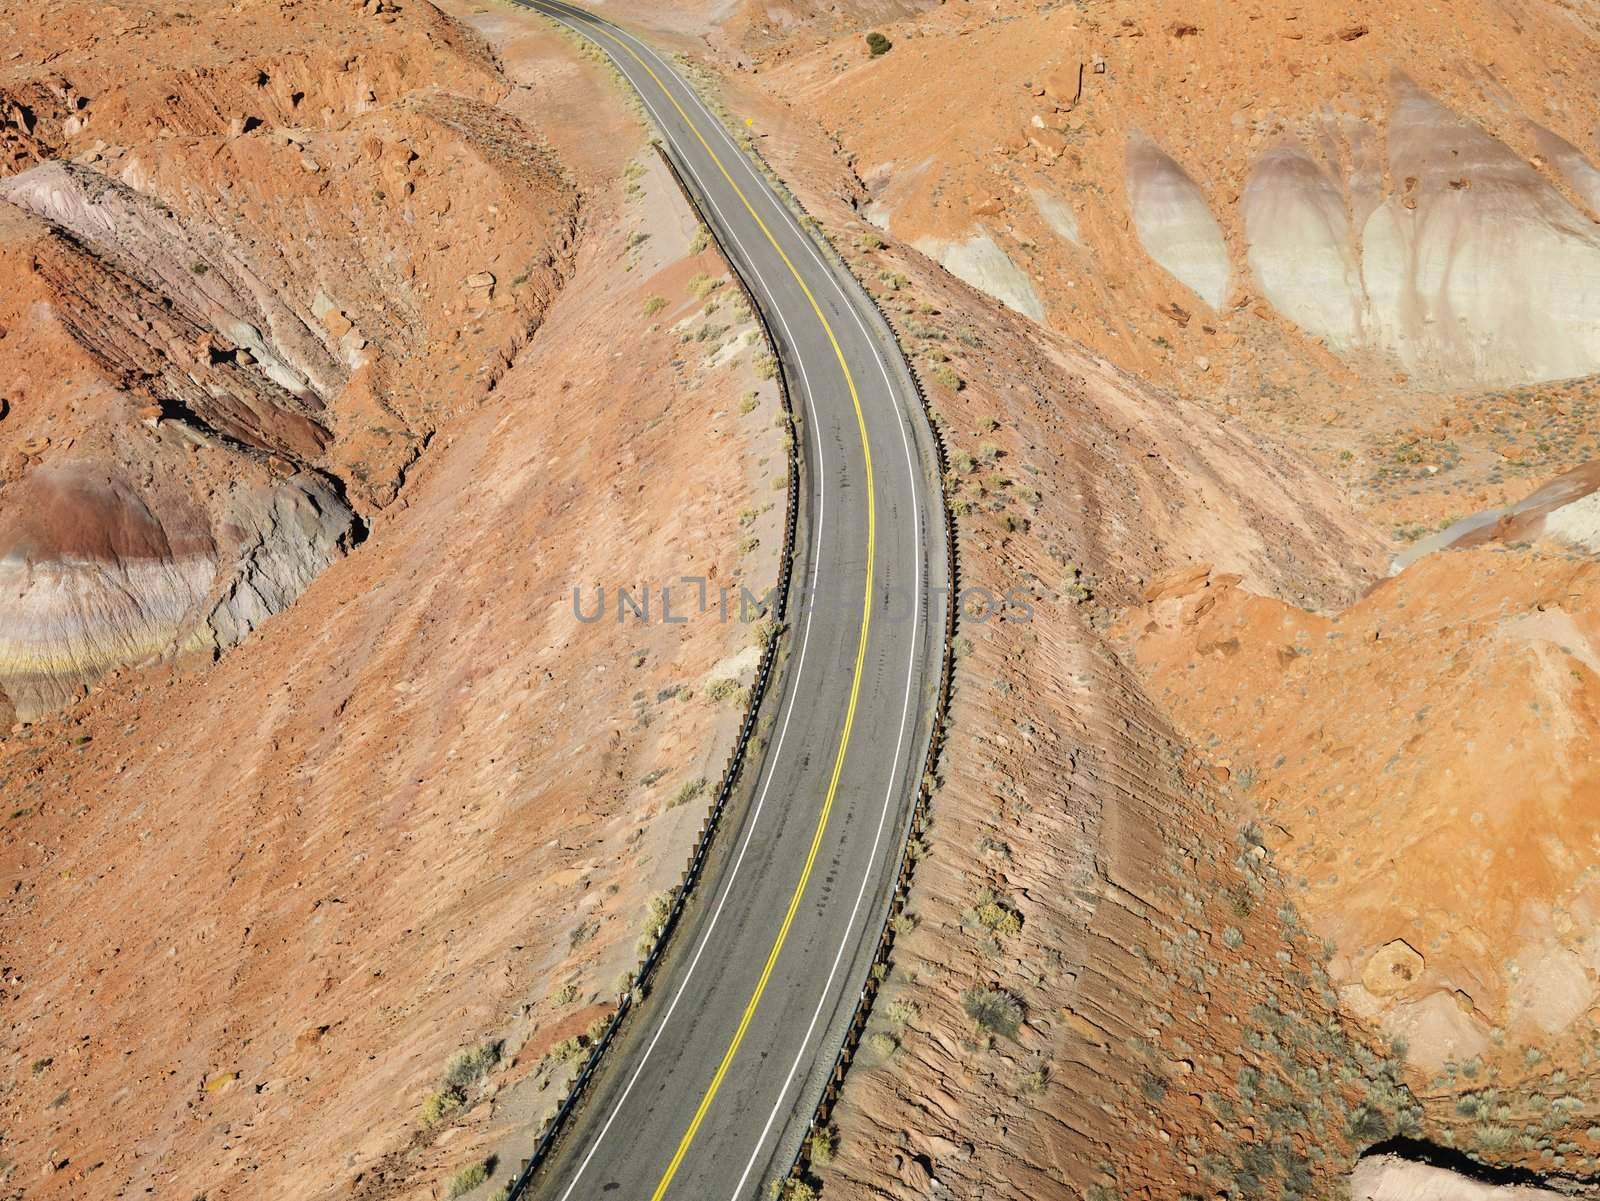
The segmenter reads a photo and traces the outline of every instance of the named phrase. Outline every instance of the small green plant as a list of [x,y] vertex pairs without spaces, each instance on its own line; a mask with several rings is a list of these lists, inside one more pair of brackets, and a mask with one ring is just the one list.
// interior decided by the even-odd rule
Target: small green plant
[[713,278],[704,273],[696,273],[688,282],[689,289],[693,295],[703,299],[722,286],[723,281],[718,278]]
[[879,57],[886,53],[892,48],[892,44],[888,38],[880,32],[874,30],[866,35],[865,40],[871,57]]
[[930,368],[928,374],[938,384],[951,391],[960,391],[965,387],[964,382],[954,370],[946,364],[939,364]]
[[690,244],[690,254],[697,255],[703,252],[710,246],[712,239],[709,229],[703,224],[698,227],[695,237]]
[[208,264],[202,261],[196,261],[191,264],[191,272],[197,276],[202,276],[208,273],[210,268]]
[[836,1128],[829,1126],[811,1132],[807,1141],[807,1155],[811,1164],[818,1167],[823,1167],[831,1163],[837,1151],[839,1136]]
[[630,235],[627,245],[630,250],[635,249],[649,239],[649,233],[644,231],[636,231]]
[[460,1098],[451,1090],[436,1090],[426,1098],[421,1108],[421,1117],[424,1124],[430,1126],[436,1124],[461,1105]]
[[1013,937],[1021,933],[1023,922],[1022,915],[1009,903],[998,898],[992,889],[982,886],[974,895],[972,905],[962,914],[965,921],[982,927],[998,937]]
[[715,704],[723,704],[739,696],[741,689],[737,680],[730,678],[722,678],[714,681],[707,686],[705,694],[708,700]]
[[770,354],[764,353],[755,360],[754,369],[758,378],[762,380],[772,380],[776,378],[778,373],[778,367],[776,359]]
[[706,779],[698,778],[684,783],[673,796],[669,803],[669,808],[675,808],[691,802],[703,794],[706,788]]
[[758,405],[758,399],[756,393],[752,391],[747,391],[741,397],[739,404],[739,411],[741,415],[747,415],[753,411]]
[[450,1180],[447,1192],[450,1199],[458,1198],[475,1189],[487,1181],[489,1173],[488,1164],[484,1161],[479,1161],[459,1170]]
[[920,1008],[914,1001],[904,998],[897,998],[886,1007],[885,1015],[890,1022],[898,1026],[912,1026],[920,1016]]
[[974,1023],[975,1028],[1014,1039],[1024,1017],[1022,1002],[1010,993],[1000,989],[987,987],[973,987],[962,991],[961,998],[963,1009]]
[[899,1046],[898,1041],[890,1034],[884,1031],[877,1031],[868,1038],[868,1045],[872,1052],[882,1058],[889,1058]]
[[468,1090],[490,1072],[500,1061],[504,1045],[498,1041],[487,1041],[458,1055],[449,1063],[440,1087],[425,1098],[421,1111],[421,1117],[424,1125],[434,1125],[464,1105],[468,1098]]
[[1018,1082],[1021,1091],[1028,1094],[1039,1094],[1045,1091],[1049,1081],[1049,1067],[1045,1062],[1039,1062],[1036,1067],[1021,1077]]
[[500,1062],[503,1048],[499,1041],[490,1041],[462,1053],[453,1060],[447,1070],[445,1080],[446,1086],[463,1089],[475,1084],[490,1072]]
[[815,1187],[805,1180],[793,1179],[774,1181],[771,1192],[775,1201],[817,1201],[818,1193]]
[[648,298],[643,307],[645,317],[651,317],[665,309],[668,303],[664,297],[655,295]]

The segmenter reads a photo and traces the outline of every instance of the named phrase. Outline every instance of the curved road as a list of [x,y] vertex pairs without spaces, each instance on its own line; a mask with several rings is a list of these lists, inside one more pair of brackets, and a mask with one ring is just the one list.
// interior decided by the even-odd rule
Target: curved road
[[580,1113],[536,1178],[532,1194],[550,1201],[754,1201],[791,1162],[842,1041],[887,911],[929,737],[945,619],[947,563],[934,448],[898,347],[858,284],[820,252],[758,170],[662,55],[615,25],[556,0],[516,0],[580,32],[604,50],[640,95],[671,154],[774,330],[801,420],[804,443],[802,554],[796,565],[789,643],[771,735],[748,806],[729,812],[706,876],[685,912],[674,946],[621,1040],[611,1049]]

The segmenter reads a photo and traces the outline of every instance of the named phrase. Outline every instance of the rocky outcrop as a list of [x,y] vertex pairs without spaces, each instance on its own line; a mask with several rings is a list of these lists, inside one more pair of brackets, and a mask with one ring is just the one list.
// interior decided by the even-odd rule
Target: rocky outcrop
[[189,652],[218,653],[284,608],[392,501],[437,428],[483,402],[537,326],[565,272],[577,197],[536,132],[494,104],[507,86],[484,42],[428,5],[311,5],[288,22],[266,7],[244,6],[198,57],[181,11],[106,14],[118,37],[145,38],[149,53],[133,62],[107,55],[57,7],[18,13],[0,112],[0,275],[14,285],[0,304],[0,532],[8,607],[0,616],[0,689],[14,715],[28,721],[68,701],[113,670]]
[[916,241],[917,248],[936,260],[953,275],[1009,307],[1036,321],[1044,320],[1045,310],[1028,276],[1018,268],[990,234],[981,231],[968,238],[953,242],[924,239]]
[[1200,188],[1168,154],[1146,136],[1136,131],[1129,136],[1126,154],[1127,203],[1144,250],[1171,275],[1215,309],[1220,309],[1226,299],[1232,270],[1222,231]]
[[322,410],[324,398],[338,393],[347,373],[326,344],[314,315],[296,310],[282,292],[260,277],[233,238],[202,220],[180,221],[172,210],[102,174],[77,165],[52,162],[0,183],[0,197],[66,231],[154,293],[164,296],[197,327],[213,330],[229,344],[212,348],[217,354],[243,352],[265,378],[289,395],[286,412]]
[[1488,1183],[1444,1168],[1391,1155],[1365,1157],[1350,1175],[1349,1190],[1350,1201],[1555,1201],[1573,1194],[1529,1185]]
[[242,490],[224,514],[221,532],[232,541],[232,560],[221,565],[220,592],[204,621],[204,644],[217,651],[236,644],[261,623],[293,602],[320,572],[347,549],[356,528],[350,509],[325,481],[309,473],[266,488]]
[[16,718],[27,722],[69,702],[116,668],[146,663],[184,651],[226,649],[294,600],[316,575],[347,548],[354,529],[353,513],[327,484],[312,475],[231,487],[216,524],[182,490],[154,483],[140,487],[121,472],[81,465],[32,471],[0,502],[0,694]]
[[1426,372],[1444,385],[1488,386],[1580,376],[1600,369],[1600,241],[1585,218],[1527,161],[1402,78],[1398,81],[1389,130],[1389,173],[1396,189],[1366,222],[1362,238],[1362,269],[1371,306],[1374,340],[1414,371]]
[[[1600,246],[1591,223],[1533,164],[1402,77],[1397,77],[1387,132],[1389,193],[1374,198],[1353,167],[1349,194],[1360,207],[1352,214],[1339,185],[1302,145],[1293,142],[1267,151],[1255,164],[1240,204],[1250,267],[1267,300],[1307,332],[1341,351],[1377,349],[1426,383],[1444,387],[1498,386],[1579,376],[1600,369]],[[1592,206],[1600,195],[1600,176],[1575,147],[1546,130],[1535,129],[1535,141],[1582,199]]]
[[1341,190],[1310,155],[1292,144],[1267,152],[1256,165],[1240,202],[1250,269],[1270,302],[1303,328],[1324,337],[1338,349],[1351,349],[1363,340],[1366,327],[1366,300],[1351,222]]

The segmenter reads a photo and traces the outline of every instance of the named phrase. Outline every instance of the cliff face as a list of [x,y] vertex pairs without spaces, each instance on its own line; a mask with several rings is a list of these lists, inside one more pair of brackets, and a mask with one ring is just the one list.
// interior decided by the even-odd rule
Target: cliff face
[[72,700],[114,668],[231,646],[291,601],[389,505],[435,431],[488,394],[541,318],[566,269],[576,196],[535,132],[493,103],[509,89],[482,42],[429,7],[308,5],[291,15],[248,4],[212,29],[175,9],[107,9],[107,20],[124,27],[114,50],[54,8],[15,13],[18,51],[3,68],[10,154],[0,181],[0,258],[14,287],[0,302],[1,351],[10,376],[0,413],[0,560],[9,603],[0,614],[0,706],[27,722]]

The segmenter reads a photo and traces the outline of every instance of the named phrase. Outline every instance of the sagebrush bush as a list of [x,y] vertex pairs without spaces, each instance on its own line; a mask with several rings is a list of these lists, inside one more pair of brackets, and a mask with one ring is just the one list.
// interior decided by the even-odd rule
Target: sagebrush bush
[[962,1007],[977,1028],[1014,1039],[1024,1017],[1022,1002],[1010,993],[1000,989],[987,987],[972,987],[963,991],[961,997]]
[[489,1173],[487,1164],[482,1160],[461,1169],[451,1179],[448,1188],[448,1197],[454,1199],[462,1196],[486,1182]]

